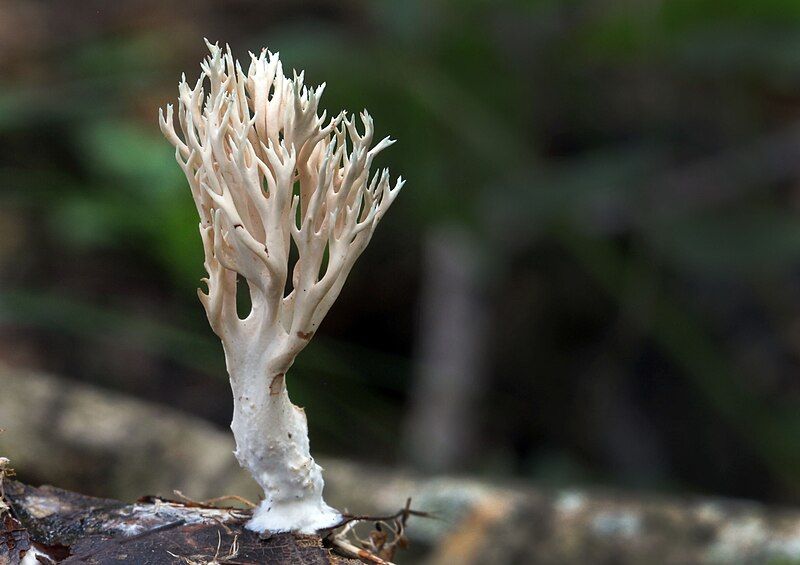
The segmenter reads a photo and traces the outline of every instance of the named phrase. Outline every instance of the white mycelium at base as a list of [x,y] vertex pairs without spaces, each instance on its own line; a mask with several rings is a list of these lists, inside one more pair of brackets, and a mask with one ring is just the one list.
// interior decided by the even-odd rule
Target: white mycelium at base
[[253,378],[250,387],[233,384],[235,399],[232,427],[237,445],[235,454],[241,466],[250,472],[264,490],[265,498],[258,506],[246,527],[259,533],[292,531],[311,534],[320,529],[331,527],[341,520],[340,513],[326,504],[322,497],[324,484],[321,468],[310,455],[306,417],[304,410],[290,403],[284,382],[284,375],[277,373],[271,377],[269,387]]

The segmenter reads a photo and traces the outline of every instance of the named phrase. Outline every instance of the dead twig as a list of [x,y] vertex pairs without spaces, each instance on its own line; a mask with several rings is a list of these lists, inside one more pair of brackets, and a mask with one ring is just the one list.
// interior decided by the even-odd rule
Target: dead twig
[[357,558],[379,565],[394,565],[394,564],[381,558],[378,556],[362,548],[357,547],[345,539],[335,536],[331,540],[334,547],[335,547],[346,556]]
[[[381,516],[361,515],[342,513],[342,521],[327,529],[332,531],[342,527],[351,522],[383,522],[397,519],[405,515],[439,520],[442,519],[434,513],[416,510],[405,507],[395,513],[390,515]],[[408,499],[406,504],[410,504],[410,499]]]
[[[354,557],[381,565],[391,565],[391,561],[394,557],[397,550],[406,548],[409,542],[405,534],[406,525],[410,515],[429,518],[435,517],[428,512],[416,511],[411,508],[411,499],[408,498],[404,507],[392,515],[375,517],[371,516],[344,515],[342,522],[333,528],[327,538],[332,545],[347,556]],[[355,526],[367,522],[374,522],[374,528],[366,539],[359,536]],[[333,533],[337,528],[342,528],[339,532]]]
[[249,508],[256,508],[258,505],[238,495],[226,495],[209,499],[203,501],[199,501],[192,499],[184,494],[179,490],[173,490],[174,494],[184,501],[187,506],[193,506],[211,508],[231,508],[229,507],[221,507],[217,505],[219,502],[224,501],[233,500],[245,505]]

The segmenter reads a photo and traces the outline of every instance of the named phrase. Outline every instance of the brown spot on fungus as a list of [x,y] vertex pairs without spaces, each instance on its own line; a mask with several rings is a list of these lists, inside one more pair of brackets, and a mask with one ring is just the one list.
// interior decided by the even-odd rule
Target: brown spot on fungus
[[280,394],[283,388],[284,378],[284,373],[279,373],[273,377],[269,386],[269,391],[270,396],[274,396]]
[[304,340],[310,340],[314,333],[313,331],[307,332],[298,331],[296,335],[300,338]]

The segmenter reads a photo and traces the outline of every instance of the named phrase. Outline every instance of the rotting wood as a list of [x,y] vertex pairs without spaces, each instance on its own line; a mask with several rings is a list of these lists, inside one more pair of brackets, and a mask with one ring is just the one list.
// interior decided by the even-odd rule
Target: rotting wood
[[183,503],[150,497],[134,504],[85,496],[49,486],[35,488],[16,481],[6,481],[5,492],[10,511],[5,514],[2,535],[4,546],[0,551],[0,565],[17,563],[31,547],[52,558],[53,563],[76,564],[126,563],[135,564],[146,563],[154,565],[181,563],[224,564],[287,564],[332,565],[361,563],[338,555],[324,544],[321,536],[285,533],[261,536],[242,527],[250,516],[250,511]]
[[18,563],[31,548],[30,538],[27,531],[20,522],[13,517],[9,511],[0,510],[0,565],[12,564]]

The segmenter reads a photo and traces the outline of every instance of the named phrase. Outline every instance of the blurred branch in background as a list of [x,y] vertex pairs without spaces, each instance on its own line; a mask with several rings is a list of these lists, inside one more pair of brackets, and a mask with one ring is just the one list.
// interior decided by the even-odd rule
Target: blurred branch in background
[[487,308],[481,291],[482,245],[467,231],[458,227],[440,227],[429,232],[424,243],[423,286],[420,299],[419,345],[422,349],[417,358],[416,380],[411,392],[405,426],[407,452],[411,463],[428,472],[452,471],[463,467],[478,436],[476,413],[486,388]]

